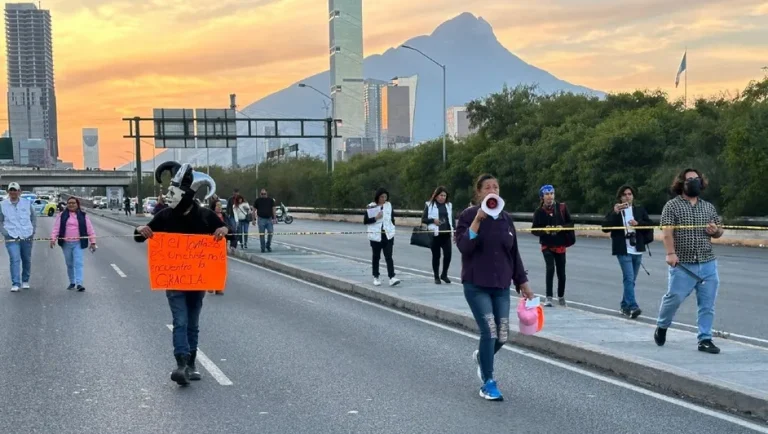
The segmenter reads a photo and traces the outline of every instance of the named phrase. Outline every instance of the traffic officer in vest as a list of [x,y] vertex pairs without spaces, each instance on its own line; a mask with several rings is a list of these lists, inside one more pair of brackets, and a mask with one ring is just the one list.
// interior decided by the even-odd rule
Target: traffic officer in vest
[[19,183],[11,182],[7,187],[8,199],[0,202],[0,229],[5,239],[5,244],[10,261],[10,274],[12,282],[11,292],[18,292],[20,287],[26,289],[31,288],[29,283],[31,268],[32,241],[36,228],[36,216],[30,200],[20,197],[21,189]]

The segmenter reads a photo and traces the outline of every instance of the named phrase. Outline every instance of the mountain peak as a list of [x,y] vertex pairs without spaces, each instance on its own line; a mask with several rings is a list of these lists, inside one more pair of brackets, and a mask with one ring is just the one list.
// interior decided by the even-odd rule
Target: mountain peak
[[481,17],[477,17],[473,14],[469,12],[464,12],[449,20],[441,24],[433,31],[432,36],[457,35],[480,37],[490,37],[496,39],[491,25]]

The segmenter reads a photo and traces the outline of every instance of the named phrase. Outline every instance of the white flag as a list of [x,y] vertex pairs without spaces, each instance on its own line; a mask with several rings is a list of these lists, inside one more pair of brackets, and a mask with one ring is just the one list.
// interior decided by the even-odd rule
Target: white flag
[[678,70],[675,81],[675,87],[677,88],[679,83],[680,77],[680,76],[687,68],[687,50],[686,50],[682,58],[681,63]]

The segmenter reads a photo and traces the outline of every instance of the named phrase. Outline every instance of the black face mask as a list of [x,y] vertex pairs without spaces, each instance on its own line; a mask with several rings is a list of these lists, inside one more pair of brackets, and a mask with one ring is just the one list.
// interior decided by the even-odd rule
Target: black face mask
[[692,197],[698,197],[701,192],[701,180],[697,179],[686,180],[684,191],[687,196]]

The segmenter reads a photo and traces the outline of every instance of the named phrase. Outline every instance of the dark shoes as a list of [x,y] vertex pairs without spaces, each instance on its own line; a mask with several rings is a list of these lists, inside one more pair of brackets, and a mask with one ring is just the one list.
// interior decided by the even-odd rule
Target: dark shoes
[[[706,339],[699,342],[698,347],[698,351],[705,352],[711,354],[720,354],[720,349],[713,343],[711,339]],[[667,329],[665,328],[657,327],[654,336],[654,340],[658,346],[663,346],[666,341],[666,337]]]
[[637,318],[642,314],[642,310],[640,308],[630,309],[622,308],[621,311],[622,315],[626,316],[632,319],[636,319]]
[[177,363],[177,367],[171,374],[171,380],[182,386],[188,385],[190,379],[187,370],[189,358],[189,355],[185,354],[177,354],[175,356]]
[[189,358],[187,362],[186,370],[189,380],[193,381],[197,381],[201,380],[201,374],[197,369],[195,364],[197,351],[196,350],[190,352]]
[[720,349],[713,343],[711,339],[705,339],[707,340],[702,340],[698,345],[698,350],[704,352],[706,352],[712,354],[716,354],[720,353]]

